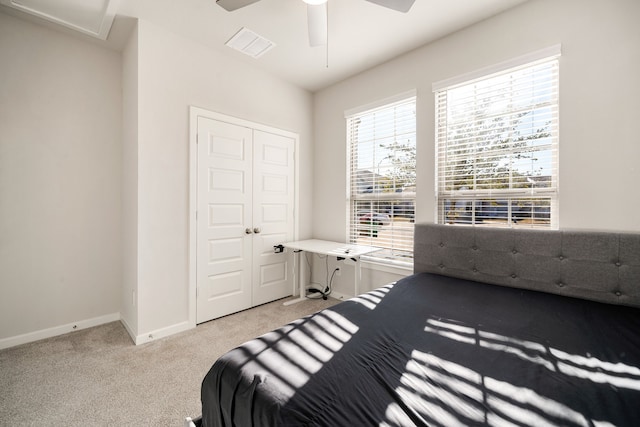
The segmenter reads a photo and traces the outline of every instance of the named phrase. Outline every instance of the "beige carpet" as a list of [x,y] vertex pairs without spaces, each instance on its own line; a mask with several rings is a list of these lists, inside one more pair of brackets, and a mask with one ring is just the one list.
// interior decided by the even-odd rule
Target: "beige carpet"
[[335,304],[336,300],[310,300],[284,307],[281,300],[203,324],[192,330],[135,347],[120,321],[0,351],[0,426],[182,426],[185,416],[200,416],[200,383],[213,363],[220,355],[250,339],[298,318]]

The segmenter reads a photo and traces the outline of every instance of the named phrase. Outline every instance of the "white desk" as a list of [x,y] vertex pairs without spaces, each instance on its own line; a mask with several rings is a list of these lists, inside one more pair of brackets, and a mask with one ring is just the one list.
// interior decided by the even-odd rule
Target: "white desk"
[[299,298],[285,302],[284,305],[290,305],[305,300],[306,284],[303,279],[304,275],[304,265],[300,260],[300,255],[303,251],[345,259],[350,259],[355,261],[354,284],[354,296],[359,295],[359,286],[361,278],[361,269],[360,256],[368,254],[382,249],[376,247],[341,243],[314,239],[283,243],[282,245],[286,248],[294,251],[294,285],[293,294],[298,286]]

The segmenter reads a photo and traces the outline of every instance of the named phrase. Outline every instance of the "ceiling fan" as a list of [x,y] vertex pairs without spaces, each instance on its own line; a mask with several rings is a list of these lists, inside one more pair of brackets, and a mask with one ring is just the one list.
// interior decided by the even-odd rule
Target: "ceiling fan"
[[[321,46],[327,44],[327,0],[303,0],[307,5],[307,16],[308,22],[309,42],[311,46]],[[415,0],[365,0],[390,9],[405,13],[409,11]],[[233,11],[261,0],[216,0],[216,3],[228,11]]]

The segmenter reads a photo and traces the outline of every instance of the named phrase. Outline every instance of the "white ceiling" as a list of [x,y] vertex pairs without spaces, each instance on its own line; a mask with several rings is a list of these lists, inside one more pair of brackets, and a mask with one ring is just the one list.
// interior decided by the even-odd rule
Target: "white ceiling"
[[[131,27],[132,18],[143,19],[168,30],[199,42],[265,70],[310,91],[316,91],[465,27],[516,6],[528,0],[417,0],[409,12],[405,14],[382,7],[364,0],[328,0],[329,47],[308,47],[306,5],[302,0],[264,0],[229,13],[212,0],[116,0],[116,19],[106,42],[111,48],[120,49]],[[254,59],[223,45],[243,26],[276,43],[275,47],[259,58]]]

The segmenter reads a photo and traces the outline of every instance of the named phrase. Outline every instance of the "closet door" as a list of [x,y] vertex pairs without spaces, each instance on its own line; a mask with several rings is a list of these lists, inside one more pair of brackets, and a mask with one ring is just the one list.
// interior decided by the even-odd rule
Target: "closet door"
[[253,135],[254,152],[253,187],[253,223],[254,227],[253,250],[253,306],[291,295],[292,289],[292,279],[289,264],[290,257],[285,253],[274,254],[273,246],[294,239],[294,152],[295,142],[292,138],[262,131],[254,130]]
[[294,240],[295,174],[295,139],[285,135],[199,116],[197,120],[197,174],[196,265],[196,324],[291,295],[293,279],[290,264],[292,258],[289,253],[274,253],[274,245]]
[[253,237],[252,214],[253,157],[252,129],[207,118],[198,117],[197,202],[197,238],[196,271],[197,289],[196,322],[200,323],[252,307],[252,245]]

